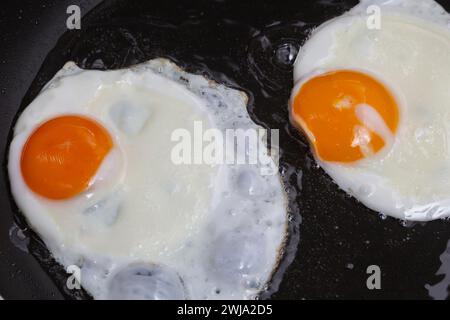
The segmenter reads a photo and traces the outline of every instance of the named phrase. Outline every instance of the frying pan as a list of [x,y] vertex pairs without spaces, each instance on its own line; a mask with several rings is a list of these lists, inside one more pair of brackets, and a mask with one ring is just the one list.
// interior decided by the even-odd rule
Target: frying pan
[[[446,298],[450,272],[445,252],[450,238],[450,226],[448,220],[414,224],[383,217],[368,209],[341,191],[321,169],[316,166],[305,139],[288,122],[287,103],[292,85],[292,62],[298,49],[312,28],[356,5],[357,0],[279,1],[124,1],[74,0],[46,1],[16,0],[2,4],[0,11],[0,146],[3,159],[0,182],[0,294],[6,299],[89,299],[84,291],[72,292],[64,287],[67,276],[62,268],[54,262],[43,244],[28,226],[18,211],[10,194],[6,168],[6,156],[12,128],[19,113],[36,95],[66,61],[73,60],[82,68],[111,69],[125,67],[156,57],[167,57],[190,71],[245,91],[250,97],[248,109],[253,120],[266,127],[280,129],[280,171],[289,196],[289,210],[291,217],[289,244],[285,258],[272,284],[272,292],[263,297],[277,299],[417,299]],[[67,6],[78,4],[83,16],[80,30],[67,30]],[[369,265],[378,265],[381,271],[381,290],[368,290],[366,283]],[[450,11],[450,0],[440,0],[441,4]]]

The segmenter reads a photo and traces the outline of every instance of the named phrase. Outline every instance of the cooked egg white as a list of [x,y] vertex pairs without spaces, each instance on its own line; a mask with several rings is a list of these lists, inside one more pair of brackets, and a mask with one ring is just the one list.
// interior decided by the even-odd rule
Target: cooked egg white
[[[157,59],[124,70],[108,71],[94,71],[82,70],[72,63],[67,63],[20,116],[16,124],[10,148],[8,167],[13,196],[20,209],[32,227],[42,238],[57,261],[66,266],[75,265],[81,269],[81,284],[95,299],[252,299],[264,288],[278,262],[285,237],[287,217],[284,191],[278,175],[261,176],[262,165],[239,165],[175,164],[170,157],[174,144],[170,137],[175,130],[181,128],[192,132],[195,121],[201,121],[204,128],[231,129],[259,129],[248,116],[246,109],[247,97],[241,92],[217,84],[202,77],[185,72],[167,60]],[[62,199],[49,199],[29,188],[21,169],[21,155],[28,140],[45,122],[66,115],[77,115],[93,120],[104,128],[111,136],[112,146],[86,189],[75,196]]]
[[[329,21],[314,30],[297,57],[294,70],[295,86],[292,94],[291,111],[294,122],[309,135],[318,162],[340,187],[373,210],[402,219],[422,221],[431,220],[450,216],[450,57],[450,15],[438,4],[431,0],[397,0],[389,1],[365,0],[344,15]],[[320,129],[311,117],[318,117],[319,112],[313,115],[300,105],[311,92],[304,90],[304,96],[298,95],[310,80],[316,78],[316,87],[343,88],[335,106],[328,109],[336,125],[343,127],[340,132],[321,140],[316,137],[327,137],[330,129]],[[385,89],[365,86],[359,76],[354,74],[345,79],[337,79],[343,70],[367,75]],[[360,94],[367,100],[373,92],[384,98],[389,94],[389,103],[384,100],[371,104],[351,99]],[[373,5],[380,9],[380,29],[369,27],[368,18],[373,12]],[[346,145],[340,139],[347,133],[346,129],[353,130]]]

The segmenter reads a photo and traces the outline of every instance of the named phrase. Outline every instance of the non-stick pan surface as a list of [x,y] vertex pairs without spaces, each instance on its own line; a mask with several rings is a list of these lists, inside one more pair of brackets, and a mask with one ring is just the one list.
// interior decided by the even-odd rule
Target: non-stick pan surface
[[[0,182],[0,294],[7,299],[41,299],[90,298],[83,291],[69,291],[64,284],[68,275],[51,258],[45,247],[28,227],[17,210],[9,192],[6,168],[6,157],[12,127],[18,114],[38,93],[43,86],[67,60],[73,60],[83,68],[106,69],[122,68],[156,57],[164,56],[173,60],[187,69],[247,92],[251,98],[248,108],[253,120],[267,127],[280,129],[281,164],[280,171],[289,194],[289,209],[292,215],[290,250],[282,267],[287,267],[278,290],[271,296],[276,299],[329,298],[373,299],[380,298],[445,298],[450,278],[450,253],[445,253],[450,237],[449,221],[437,221],[421,224],[403,223],[397,220],[383,217],[365,207],[341,191],[321,169],[316,166],[304,138],[289,124],[287,106],[292,83],[292,58],[312,28],[352,7],[357,0],[237,1],[100,1],[96,0],[44,1],[17,0],[4,2],[0,8],[0,146],[3,161]],[[66,30],[67,6],[79,4],[83,17],[80,30]],[[369,290],[366,285],[367,269],[372,264],[381,268],[381,290]],[[440,0],[441,4],[450,11],[450,0]]]

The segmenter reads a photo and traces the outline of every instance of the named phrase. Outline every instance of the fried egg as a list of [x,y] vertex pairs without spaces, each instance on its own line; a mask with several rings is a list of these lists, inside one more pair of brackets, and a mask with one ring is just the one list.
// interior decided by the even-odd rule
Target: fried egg
[[187,73],[168,60],[156,59],[127,69],[110,71],[82,70],[70,61],[62,68],[18,118],[9,152],[8,168],[12,193],[18,206],[30,225],[40,236],[56,260],[68,269],[78,268],[81,286],[96,299],[252,299],[264,290],[280,258],[286,234],[287,219],[286,198],[279,176],[263,174],[264,169],[276,169],[274,160],[255,164],[178,164],[173,161],[173,133],[180,128],[192,133],[196,122],[202,124],[203,128],[259,130],[246,111],[247,97],[243,92],[220,85],[201,76]]
[[348,12],[323,24],[314,30],[301,49],[294,65],[294,79],[295,83],[290,102],[291,119],[308,137],[318,163],[342,189],[370,208],[383,214],[406,220],[426,221],[450,216],[450,15],[437,2],[430,0],[364,0]]

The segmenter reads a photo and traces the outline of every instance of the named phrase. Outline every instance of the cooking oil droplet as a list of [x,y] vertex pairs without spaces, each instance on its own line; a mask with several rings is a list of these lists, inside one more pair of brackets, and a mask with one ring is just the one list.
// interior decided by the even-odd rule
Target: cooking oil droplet
[[22,251],[27,252],[28,252],[28,247],[30,240],[28,236],[26,235],[24,231],[15,224],[13,224],[9,231],[9,236],[11,241],[14,245],[15,246]]
[[286,43],[279,45],[275,52],[275,62],[279,65],[285,67],[289,67],[293,65],[295,61],[295,59],[298,53],[298,48],[295,44],[289,43]]

